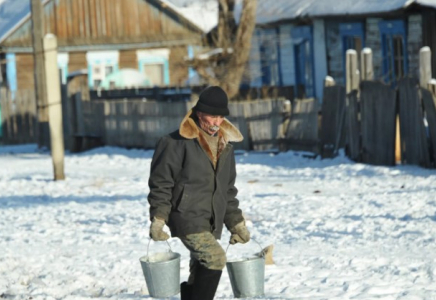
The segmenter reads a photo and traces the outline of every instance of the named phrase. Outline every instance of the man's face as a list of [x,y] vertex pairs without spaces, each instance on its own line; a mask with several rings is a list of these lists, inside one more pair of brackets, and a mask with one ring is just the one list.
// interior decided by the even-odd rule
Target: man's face
[[200,127],[206,132],[211,135],[214,135],[219,130],[220,126],[224,119],[224,116],[214,115],[207,114],[202,112],[197,112],[197,114],[199,121]]

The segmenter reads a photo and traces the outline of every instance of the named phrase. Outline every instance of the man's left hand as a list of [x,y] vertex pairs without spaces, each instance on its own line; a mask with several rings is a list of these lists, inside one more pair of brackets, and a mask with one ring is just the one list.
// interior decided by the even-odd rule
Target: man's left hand
[[250,233],[245,225],[245,221],[239,223],[229,230],[232,234],[230,238],[230,244],[243,243],[241,244],[247,243],[250,239]]

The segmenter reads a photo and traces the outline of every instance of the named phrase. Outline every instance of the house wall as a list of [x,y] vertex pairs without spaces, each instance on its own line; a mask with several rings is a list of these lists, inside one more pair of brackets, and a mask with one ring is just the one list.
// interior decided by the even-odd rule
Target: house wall
[[178,86],[185,85],[185,83],[188,79],[188,68],[184,58],[188,56],[188,48],[184,46],[172,47],[169,58],[170,80],[170,85],[176,85]]
[[119,51],[119,69],[128,68],[138,69],[138,61],[137,57],[136,50],[121,50],[123,51]]
[[317,99],[322,103],[323,95],[323,87],[325,78],[327,75],[326,44],[324,20],[315,20],[313,24],[313,30],[314,34],[313,38],[314,40],[313,44],[314,50],[314,67],[315,89],[315,94]]
[[[330,20],[326,22],[326,37],[328,69],[328,75],[332,76],[338,84],[345,84],[344,63],[342,44],[339,29],[340,21]],[[407,27],[407,46],[408,68],[408,74],[411,76],[418,76],[419,72],[419,51],[423,44],[423,38],[422,34],[423,28],[423,22],[421,14],[410,15],[406,18],[398,18],[406,21]],[[374,72],[375,79],[383,79],[382,54],[382,44],[379,26],[379,22],[383,20],[382,18],[367,18],[365,22],[365,47],[372,48]],[[346,23],[347,21],[342,22]]]
[[260,47],[259,32],[261,29],[255,27],[252,38],[250,53],[248,65],[248,72],[247,77],[251,87],[258,87],[262,86],[261,65]]
[[[15,56],[15,65],[17,90],[26,89],[34,89],[34,61],[32,53],[17,53]],[[170,85],[183,85],[187,79],[188,73],[188,69],[184,63],[184,58],[187,54],[186,47],[181,46],[171,48],[169,58],[169,71]],[[80,52],[68,52],[68,59],[67,72],[69,73],[83,69],[88,70],[87,52],[84,51]],[[119,68],[128,68],[139,69],[137,53],[137,50],[125,50],[123,51],[119,51],[119,59],[118,64]]]
[[68,71],[69,73],[80,70],[85,69],[87,69],[86,52],[82,51],[83,52],[70,52],[69,54]]
[[34,89],[34,63],[33,54],[25,53],[16,53],[16,67],[17,73],[16,71],[17,76],[16,81],[17,79],[17,90],[23,90]]
[[379,18],[366,18],[366,30],[365,34],[366,38],[366,47],[371,48],[373,53],[373,57],[374,79],[381,79],[383,75],[382,64],[382,50],[380,33],[379,26],[379,22],[383,19]]

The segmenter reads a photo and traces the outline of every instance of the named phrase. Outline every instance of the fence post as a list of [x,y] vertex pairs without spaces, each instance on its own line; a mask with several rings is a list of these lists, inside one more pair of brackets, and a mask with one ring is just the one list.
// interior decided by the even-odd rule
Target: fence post
[[363,80],[370,81],[374,79],[373,67],[372,50],[369,48],[364,48],[361,52],[361,71],[362,69],[361,78]]
[[430,81],[432,77],[431,62],[431,50],[428,46],[424,46],[426,47],[421,48],[419,54],[419,62],[420,82],[420,86],[423,88],[428,88],[428,84]]
[[350,49],[346,51],[346,92],[347,94],[354,90],[359,90],[359,72],[357,68],[357,53],[354,49]]
[[433,100],[436,108],[436,79],[431,79],[428,84],[428,88],[429,90],[432,94],[433,96]]
[[44,38],[43,44],[44,46],[45,68],[47,87],[47,97],[49,121],[51,153],[54,170],[54,180],[65,180],[64,169],[64,148],[62,122],[62,108],[60,86],[60,82],[57,64],[57,40],[55,35],[51,34],[47,34]]
[[326,87],[335,86],[336,83],[335,82],[334,78],[330,76],[326,76],[324,83],[325,88]]

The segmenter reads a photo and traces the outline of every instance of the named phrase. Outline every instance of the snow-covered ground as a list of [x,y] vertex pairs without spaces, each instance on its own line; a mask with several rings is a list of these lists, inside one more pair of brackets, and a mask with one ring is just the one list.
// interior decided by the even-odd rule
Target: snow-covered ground
[[[266,266],[264,299],[408,299],[436,299],[436,171],[409,166],[381,167],[353,163],[343,156],[330,160],[308,159],[296,151],[276,155],[255,153],[237,154],[237,162],[239,197],[241,206],[249,221],[248,225],[254,239],[264,246],[274,244],[274,265]],[[147,252],[149,222],[148,218],[147,183],[152,151],[100,148],[85,153],[65,156],[66,181],[52,182],[52,166],[49,154],[37,151],[34,145],[15,147],[0,147],[0,299],[150,299],[138,259]],[[188,277],[188,253],[178,239],[170,239],[172,250],[181,253],[181,281]],[[231,246],[228,250],[229,256],[249,256],[260,249],[254,241],[244,245]],[[225,270],[215,299],[232,299],[233,295],[227,271]],[[151,243],[149,251],[167,251],[167,243]],[[227,248],[229,235],[226,231],[221,242]],[[180,299],[178,294],[170,299]]]

